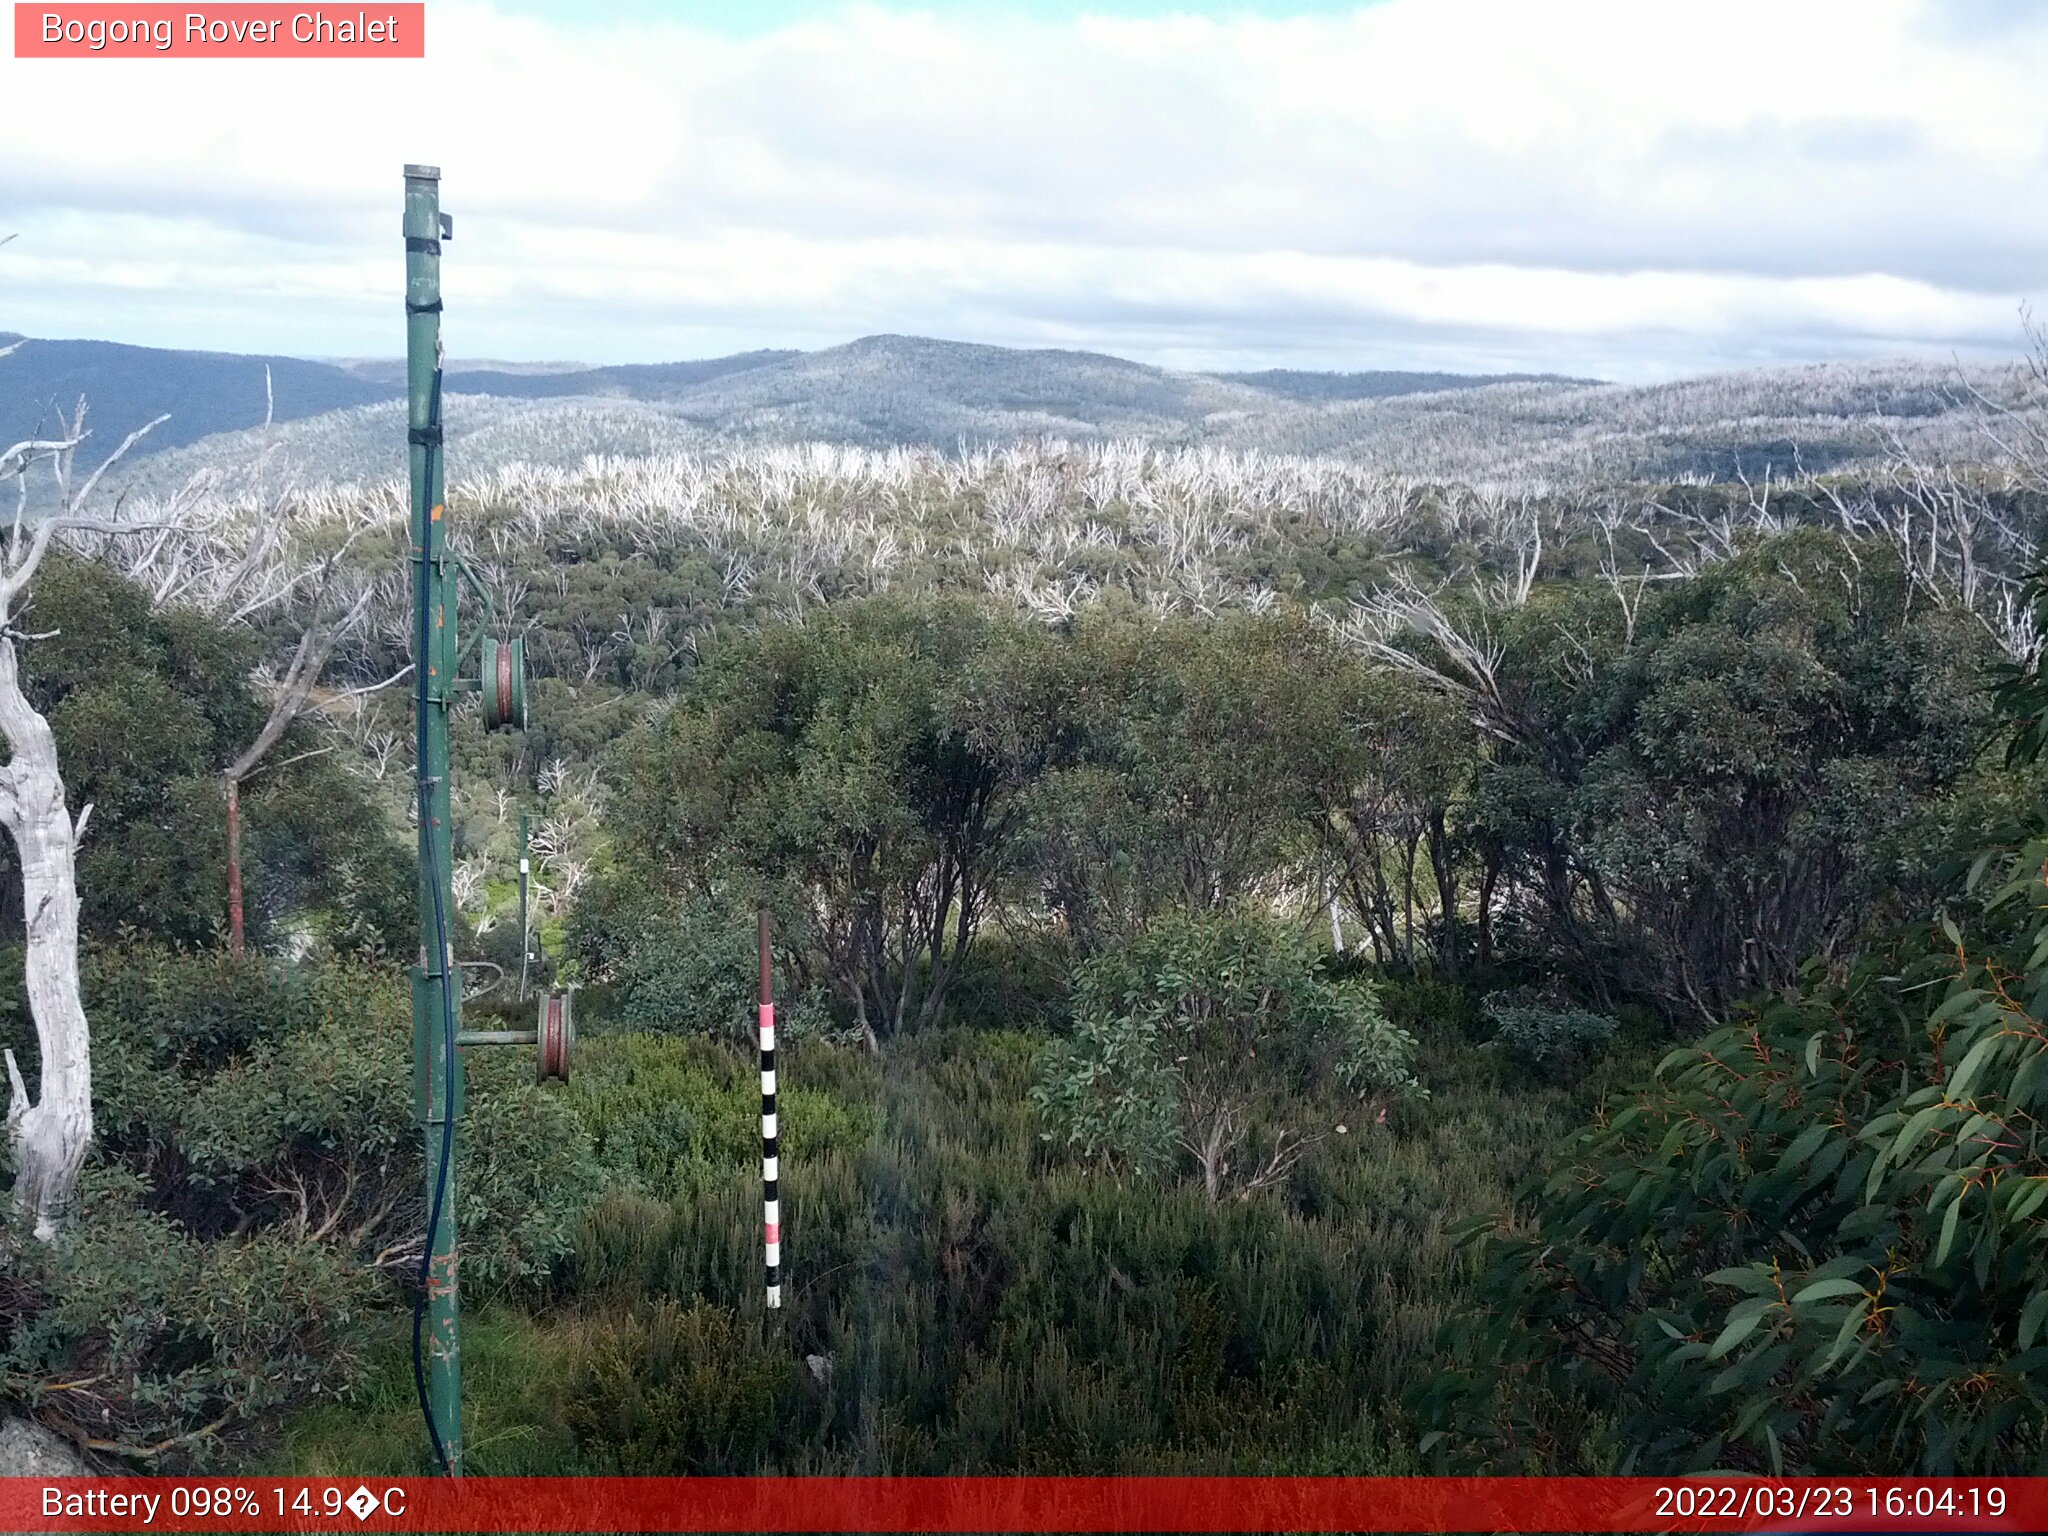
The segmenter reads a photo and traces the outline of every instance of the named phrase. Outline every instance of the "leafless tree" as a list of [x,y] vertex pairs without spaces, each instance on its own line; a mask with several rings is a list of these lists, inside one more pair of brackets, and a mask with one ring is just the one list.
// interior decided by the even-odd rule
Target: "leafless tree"
[[363,715],[364,728],[354,742],[362,755],[359,762],[351,766],[359,775],[377,783],[383,782],[389,775],[393,762],[400,758],[408,743],[398,732],[370,730],[371,717]]
[[[1476,724],[1495,735],[1513,740],[1518,730],[1501,682],[1505,645],[1488,627],[1484,609],[1470,621],[1462,622],[1444,609],[1436,592],[1424,588],[1405,570],[1398,573],[1392,586],[1355,605],[1349,617],[1336,625],[1337,632],[1365,654],[1410,675],[1426,685],[1467,705]],[[1519,569],[1533,577],[1535,557],[1524,554]],[[1415,649],[1396,643],[1403,635],[1428,643]],[[1519,585],[1520,575],[1508,587]]]
[[292,658],[276,689],[273,705],[262,727],[248,746],[222,773],[226,808],[230,950],[235,959],[243,956],[245,944],[245,908],[240,843],[240,796],[242,784],[252,776],[304,710],[320,676],[340,639],[362,621],[374,593],[366,586],[337,620],[321,622],[317,609],[304,630]]

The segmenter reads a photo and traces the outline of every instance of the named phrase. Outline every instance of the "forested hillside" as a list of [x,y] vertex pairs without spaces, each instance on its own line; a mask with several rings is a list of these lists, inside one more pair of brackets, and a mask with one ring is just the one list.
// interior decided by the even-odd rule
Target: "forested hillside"
[[[2038,1471],[2048,1467],[2042,986],[2041,547],[2048,487],[2037,384],[2001,378],[1992,401],[1908,372],[1838,369],[1637,391],[1542,382],[1315,407],[1313,431],[1399,421],[1408,466],[1248,449],[1251,417],[1202,443],[1034,441],[961,450],[798,445],[628,454],[596,414],[583,453],[514,454],[568,407],[529,400],[452,435],[448,526],[535,674],[528,730],[487,735],[473,700],[456,717],[454,882],[465,958],[518,973],[518,827],[531,818],[540,981],[576,988],[587,1043],[568,1084],[543,1087],[510,1051],[470,1050],[463,1155],[472,1469],[481,1472]],[[20,669],[90,826],[79,856],[98,1141],[58,1241],[12,1229],[0,1328],[0,1391],[111,1463],[360,1473],[425,1467],[407,1350],[423,1176],[408,1084],[411,737],[405,499],[391,478],[325,483],[304,459],[297,489],[220,482],[122,506],[151,536],[67,533],[38,581]],[[757,910],[773,915],[780,982],[784,1310],[762,1311],[752,945]],[[247,934],[231,940],[222,776],[317,649],[317,685],[243,798]],[[1100,393],[1133,413],[1231,413],[1242,383],[1124,379],[1106,359]],[[710,380],[742,414],[782,412],[792,359]],[[1792,419],[1832,423],[1836,455],[1745,457]],[[1050,410],[1019,378],[951,409]],[[376,406],[354,419],[395,463],[401,436]],[[19,1054],[28,1022],[13,995],[0,1028]],[[517,1016],[504,981],[471,1008]]]
[[[1474,387],[1525,378],[1394,372],[1221,375],[1176,372],[1094,353],[978,346],[902,336],[875,336],[821,351],[759,350],[704,360],[602,367],[449,361],[445,387],[488,418],[464,422],[471,466],[487,468],[538,456],[568,464],[608,443],[614,452],[668,451],[715,440],[735,443],[825,441],[864,446],[961,446],[1050,434],[1087,438],[1180,435],[1222,412],[1285,413],[1296,401],[1367,398]],[[282,445],[296,470],[327,478],[376,478],[386,473],[386,428],[406,385],[402,361],[326,361],[183,351],[0,334],[0,428],[13,442],[71,412],[81,398],[92,400],[99,433],[111,442],[162,415],[168,418],[134,447],[126,468],[144,467],[152,454],[226,434],[147,480],[166,489],[198,465],[236,474],[275,459]],[[513,423],[533,423],[515,445],[491,442]],[[578,433],[577,422],[595,416],[598,430]],[[559,402],[536,411],[517,402]]]
[[[519,466],[578,471],[590,457],[739,452],[759,445],[933,448],[950,454],[997,451],[1022,441],[1220,449],[1232,456],[1323,457],[1397,481],[1437,480],[1518,490],[1627,483],[1782,480],[1831,471],[1879,472],[1900,452],[1929,463],[1967,464],[1980,452],[1978,391],[2001,399],[2012,384],[2005,369],[1850,363],[1742,373],[1656,386],[1467,380],[1454,387],[1383,392],[1367,387],[1375,375],[1319,375],[1331,392],[1174,374],[1086,354],[1011,353],[884,338],[633,400],[620,397],[507,398],[464,394],[461,375],[451,375],[448,426],[455,462],[473,475]],[[244,489],[385,479],[395,473],[396,402],[302,420],[267,432],[231,433],[138,461],[122,483],[164,495],[201,474]]]
[[[529,464],[575,470],[591,455],[637,457],[776,444],[976,450],[1030,440],[1128,441],[1343,459],[1397,478],[1526,485],[1784,478],[1841,469],[1877,469],[1897,450],[1931,461],[1969,460],[1977,450],[1978,394],[2001,395],[2009,383],[2002,368],[1898,363],[1842,364],[1747,372],[1649,387],[1545,376],[1275,371],[1213,375],[1169,371],[1099,354],[977,346],[882,335],[813,353],[759,351],[693,362],[626,367],[450,365],[448,426],[458,465],[472,474]],[[0,396],[16,401],[17,437],[87,396],[106,441],[168,412],[117,473],[116,484],[165,496],[200,475],[243,490],[385,479],[396,473],[402,377],[391,368],[30,340],[0,359]]]
[[392,392],[327,365],[294,358],[156,349],[89,340],[48,340],[0,332],[0,435],[10,443],[34,436],[52,437],[56,424],[68,420],[81,398],[90,400],[96,425],[109,446],[160,416],[169,416],[147,439],[150,451],[171,448],[216,434],[300,419],[388,398]]

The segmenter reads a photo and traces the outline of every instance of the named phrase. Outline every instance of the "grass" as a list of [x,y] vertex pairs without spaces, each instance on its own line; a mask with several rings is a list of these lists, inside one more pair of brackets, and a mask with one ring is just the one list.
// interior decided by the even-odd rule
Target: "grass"
[[[467,1315],[463,1321],[464,1417],[468,1471],[478,1475],[573,1475],[585,1471],[574,1442],[551,1407],[551,1395],[576,1345],[576,1330],[520,1308],[496,1305]],[[348,1401],[321,1404],[294,1415],[255,1472],[259,1475],[314,1477],[426,1475],[432,1468],[412,1377],[409,1311],[376,1318],[367,1371]]]

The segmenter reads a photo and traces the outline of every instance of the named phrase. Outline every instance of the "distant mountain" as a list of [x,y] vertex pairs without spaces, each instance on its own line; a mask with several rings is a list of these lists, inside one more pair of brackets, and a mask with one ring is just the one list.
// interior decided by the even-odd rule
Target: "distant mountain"
[[1992,365],[1875,360],[1746,370],[1653,385],[1498,383],[1452,391],[1346,400],[1231,423],[1211,436],[1219,446],[1295,456],[1327,455],[1372,463],[1397,476],[1505,483],[1752,478],[1819,472],[1882,460],[1897,448],[1949,462],[1980,457],[1984,450],[1968,391],[2006,395],[2009,370]]
[[[331,412],[270,430],[220,434],[170,451],[141,458],[115,483],[124,488],[167,494],[200,474],[222,479],[242,489],[268,490],[333,483],[399,481],[406,471],[405,405],[396,398],[353,409]],[[574,467],[590,456],[641,457],[699,450],[717,446],[709,434],[678,417],[670,407],[644,401],[572,398],[531,400],[486,396],[450,395],[445,410],[448,474],[455,481],[523,463]]]
[[[820,351],[759,350],[698,361],[595,367],[566,363],[454,362],[444,378],[448,393],[525,400],[639,401],[662,405],[701,433],[740,440],[824,439],[872,446],[1007,441],[1023,436],[1188,438],[1221,421],[1269,415],[1298,405],[1351,401],[1528,379],[1409,372],[1208,374],[1172,371],[1094,352],[1016,349],[882,334]],[[157,453],[224,432],[245,432],[265,421],[264,368],[269,365],[276,424],[400,398],[405,386],[400,359],[314,360],[144,348],[105,342],[35,339],[0,361],[0,431],[19,427],[18,436],[85,395],[99,439],[112,441],[158,413],[172,417],[136,450]]]
[[1602,380],[1551,374],[1512,373],[1487,375],[1387,370],[1363,372],[1324,372],[1272,369],[1253,372],[1218,373],[1211,376],[1311,403],[1385,398],[1410,394],[1439,392],[1509,383],[1598,384]]
[[[281,423],[391,397],[391,388],[354,377],[338,366],[286,357],[153,349],[99,341],[30,339],[0,362],[0,438],[10,443],[69,418],[81,396],[86,399],[94,447],[109,453],[129,431],[166,412],[171,416],[136,451],[157,452],[221,432],[262,426],[266,413],[265,366],[269,367],[274,420]],[[4,333],[0,347],[21,338]]]
[[449,368],[443,381],[450,392],[534,399],[580,396],[660,401],[685,397],[696,385],[800,358],[805,354],[786,350],[759,350],[720,358],[649,365],[629,365],[571,370],[536,370],[458,365]]
[[[883,334],[815,352],[761,351],[661,365],[604,366],[455,363],[446,375],[450,471],[459,478],[522,461],[573,467],[589,454],[634,455],[812,440],[874,448],[1006,445],[1026,438],[1139,439],[1163,446],[1204,445],[1370,462],[1395,475],[1527,482],[1531,479],[1713,477],[1818,470],[1879,456],[1894,438],[1940,452],[1961,432],[1955,366],[1880,362],[1752,371],[1639,388],[1545,375],[1478,376],[1425,372],[1318,373],[1290,370],[1219,374],[1174,371],[1083,350],[1022,350]],[[301,480],[391,479],[403,470],[402,367],[379,359],[326,362],[147,349],[95,342],[31,341],[0,363],[0,431],[26,435],[41,414],[87,395],[102,444],[161,411],[174,413],[124,479],[160,489],[205,468],[247,478],[257,467]],[[264,365],[276,396],[275,425],[262,430]]]
[[[518,361],[487,359],[450,359],[447,365],[451,371],[496,372],[524,375],[578,373],[590,371],[592,365],[578,361]],[[329,358],[315,359],[339,367],[356,377],[373,382],[404,387],[408,365],[403,357],[371,357],[367,358]]]
[[746,441],[823,439],[868,446],[915,445],[948,448],[1038,436],[1179,438],[1221,413],[1271,410],[1281,403],[1270,394],[1200,374],[1174,372],[1102,354],[1056,350],[1021,350],[883,334],[709,380],[669,399],[677,414],[723,437]]
[[[95,446],[110,452],[128,432],[162,414],[171,417],[135,447],[135,455],[158,453],[219,434],[260,429],[267,416],[276,424],[402,398],[406,381],[402,359],[316,361],[286,357],[158,349],[98,341],[25,339],[14,333],[0,333],[0,348],[22,339],[24,344],[0,361],[0,437],[15,442],[69,415],[83,396]],[[793,351],[757,351],[724,358],[643,366],[592,368],[582,365],[458,364],[446,373],[448,392],[523,399],[585,398],[657,401],[682,397],[695,385],[802,357]],[[265,365],[272,403],[266,403]]]
[[[449,361],[443,383],[450,392],[534,399],[580,396],[653,400],[671,398],[695,385],[730,374],[795,359],[803,354],[789,350],[759,350],[719,358],[658,364],[597,367],[581,363],[525,363],[490,360]],[[407,378],[404,359],[343,359],[337,364],[353,376],[403,392]]]

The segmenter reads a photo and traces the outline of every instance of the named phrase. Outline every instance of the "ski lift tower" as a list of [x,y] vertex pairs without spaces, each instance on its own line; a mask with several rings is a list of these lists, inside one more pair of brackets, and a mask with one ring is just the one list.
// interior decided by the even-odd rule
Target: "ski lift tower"
[[[461,1029],[462,967],[455,957],[449,729],[454,698],[461,692],[478,691],[487,730],[520,730],[527,721],[522,639],[499,637],[489,589],[449,547],[445,497],[440,262],[443,241],[452,240],[452,222],[439,208],[439,169],[409,164],[404,172],[410,521],[409,561],[412,575],[419,873],[419,962],[412,975],[416,1119],[422,1127],[428,1216],[414,1317],[414,1377],[438,1468],[459,1477],[462,1465],[460,1320],[456,1207],[456,1132],[464,1100],[463,1046],[534,1045],[539,1078],[566,1078],[574,1037],[569,995],[543,990],[534,1029],[471,1031]],[[468,586],[483,612],[476,636],[467,646],[458,641],[457,602],[461,586]],[[459,676],[474,654],[478,664],[474,680]]]

